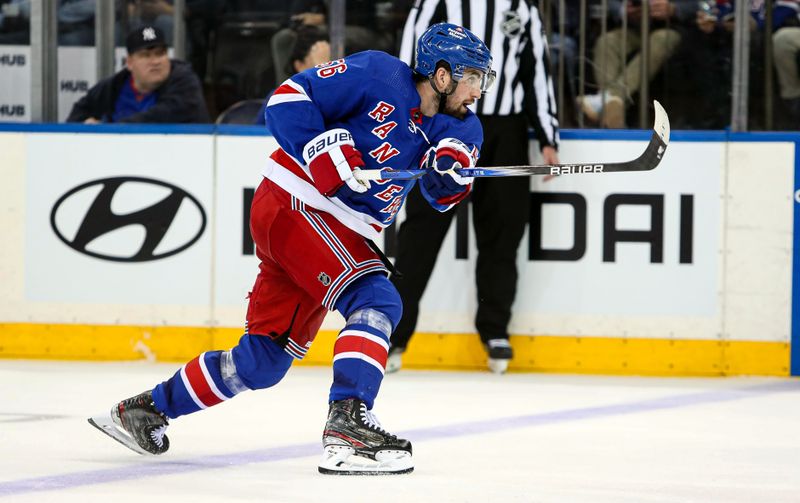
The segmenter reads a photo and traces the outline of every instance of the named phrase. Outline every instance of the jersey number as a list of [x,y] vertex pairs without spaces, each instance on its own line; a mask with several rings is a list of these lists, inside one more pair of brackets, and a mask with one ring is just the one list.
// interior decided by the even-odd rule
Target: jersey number
[[321,78],[328,78],[338,73],[343,73],[347,70],[347,66],[343,59],[339,59],[315,66],[319,68],[316,73]]

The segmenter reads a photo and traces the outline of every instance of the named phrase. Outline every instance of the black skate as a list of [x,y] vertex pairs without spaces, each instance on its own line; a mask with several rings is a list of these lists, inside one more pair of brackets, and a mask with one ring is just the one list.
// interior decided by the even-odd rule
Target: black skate
[[346,400],[331,402],[323,437],[324,454],[319,465],[319,472],[325,474],[348,475],[379,475],[408,473],[413,471],[412,447],[410,442],[390,434],[381,428],[376,418],[361,400],[353,398]]
[[510,361],[513,357],[513,350],[508,339],[489,339],[485,346],[488,356],[488,366],[493,373],[502,374],[506,372]]
[[146,391],[134,397],[121,401],[111,409],[110,414],[95,416],[88,419],[89,423],[119,442],[138,453],[155,455],[162,454],[169,449],[169,441],[165,433],[168,423],[167,417],[156,409],[154,405],[151,391]]

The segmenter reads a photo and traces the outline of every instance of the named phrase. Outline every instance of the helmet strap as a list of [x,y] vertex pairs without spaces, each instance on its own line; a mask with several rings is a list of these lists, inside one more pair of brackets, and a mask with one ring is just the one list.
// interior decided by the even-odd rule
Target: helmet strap
[[429,77],[429,82],[432,88],[438,97],[439,101],[438,109],[437,113],[443,113],[445,109],[447,97],[452,94],[456,90],[457,82],[451,78],[451,84],[444,91],[439,91],[434,81],[434,76]]

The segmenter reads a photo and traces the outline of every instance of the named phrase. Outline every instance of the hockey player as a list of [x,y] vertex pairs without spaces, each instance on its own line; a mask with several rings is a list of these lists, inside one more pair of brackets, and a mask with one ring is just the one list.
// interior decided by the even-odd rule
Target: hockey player
[[183,366],[172,378],[139,395],[120,402],[107,414],[91,418],[90,423],[139,453],[162,454],[170,447],[165,433],[169,420],[218,404],[246,390],[272,387],[282,379],[295,359],[304,357],[328,310],[338,310],[347,322],[335,341],[328,416],[322,435],[323,454],[318,471],[330,474],[369,474],[402,473],[413,471],[411,442],[386,432],[371,412],[384,374],[390,337],[403,311],[399,295],[387,277],[389,264],[372,242],[394,219],[414,181],[359,182],[360,171],[379,168],[410,169],[422,165],[430,170],[418,180],[426,199],[436,210],[445,211],[469,195],[472,179],[458,175],[458,168],[475,166],[483,136],[480,123],[468,108],[494,81],[489,50],[482,41],[460,26],[442,23],[429,28],[418,41],[415,69],[382,52],[367,51],[311,68],[284,81],[267,101],[266,121],[280,146],[271,156],[253,200],[250,226],[261,268],[251,292],[246,318],[246,331],[236,347],[228,351],[207,351]]

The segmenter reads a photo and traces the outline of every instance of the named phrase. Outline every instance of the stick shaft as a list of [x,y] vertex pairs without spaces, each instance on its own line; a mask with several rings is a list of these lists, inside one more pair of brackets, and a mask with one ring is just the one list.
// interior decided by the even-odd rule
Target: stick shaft
[[[528,176],[535,175],[552,175],[647,171],[657,168],[669,143],[670,129],[669,119],[663,108],[658,102],[654,100],[655,114],[655,121],[651,138],[645,151],[637,158],[629,161],[606,163],[564,164],[465,168],[458,170],[459,175],[469,177]],[[382,169],[378,170],[361,170],[357,177],[360,180],[405,180],[419,178],[425,174],[426,170],[417,169],[403,170]]]

